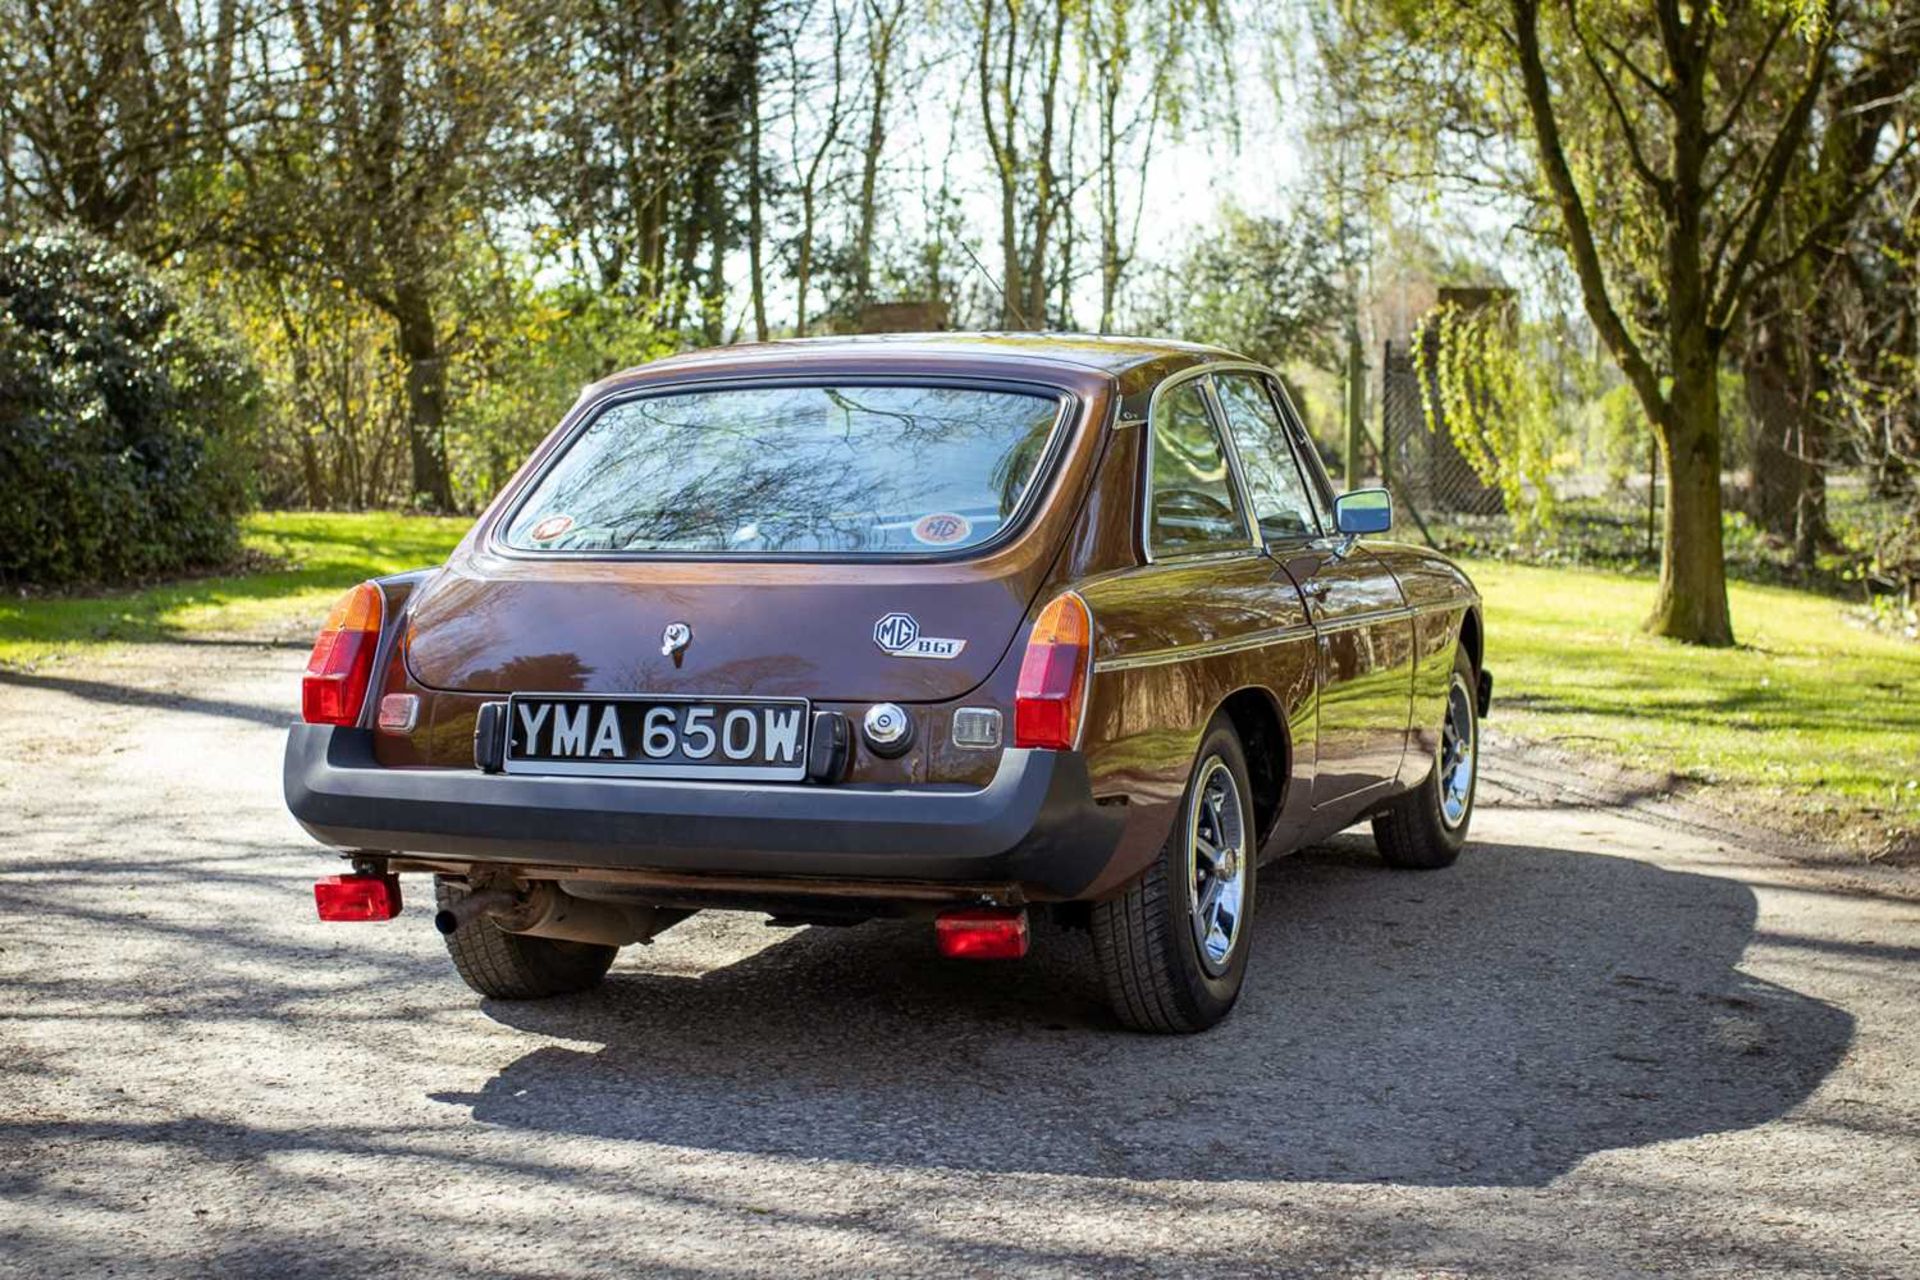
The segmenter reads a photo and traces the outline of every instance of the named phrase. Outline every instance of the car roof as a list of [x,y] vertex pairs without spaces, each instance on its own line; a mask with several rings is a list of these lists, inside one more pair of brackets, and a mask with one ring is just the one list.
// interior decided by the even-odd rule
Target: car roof
[[1179,341],[1116,335],[1039,332],[934,332],[794,338],[698,349],[676,354],[607,379],[614,384],[633,376],[742,361],[756,364],[792,357],[810,364],[839,357],[938,358],[995,357],[1032,368],[1063,367],[1118,375],[1157,364],[1166,366],[1164,373],[1196,363],[1245,360],[1224,348]]

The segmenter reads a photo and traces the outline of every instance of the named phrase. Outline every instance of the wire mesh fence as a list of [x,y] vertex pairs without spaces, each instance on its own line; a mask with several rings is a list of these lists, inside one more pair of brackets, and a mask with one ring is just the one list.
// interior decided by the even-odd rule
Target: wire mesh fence
[[1460,517],[1502,517],[1506,512],[1500,489],[1484,481],[1456,445],[1437,403],[1430,423],[1423,399],[1420,369],[1409,344],[1389,341],[1383,345],[1381,369],[1382,478],[1405,509],[1423,524]]
[[[1584,467],[1568,456],[1552,476],[1551,518],[1520,531],[1498,487],[1484,481],[1455,443],[1434,394],[1423,395],[1420,362],[1407,342],[1387,341],[1379,352],[1377,434],[1369,429],[1366,448],[1380,481],[1392,489],[1406,535],[1451,552],[1552,563],[1580,563],[1644,569],[1658,565],[1667,494],[1652,436],[1639,466]],[[1811,586],[1867,604],[1897,629],[1920,634],[1920,555],[1910,490],[1894,487],[1856,462],[1837,462],[1826,468],[1820,553],[1810,562],[1797,557],[1791,537],[1769,531],[1753,514],[1753,480],[1743,463],[1729,468],[1723,479],[1726,556],[1731,574],[1748,579]]]

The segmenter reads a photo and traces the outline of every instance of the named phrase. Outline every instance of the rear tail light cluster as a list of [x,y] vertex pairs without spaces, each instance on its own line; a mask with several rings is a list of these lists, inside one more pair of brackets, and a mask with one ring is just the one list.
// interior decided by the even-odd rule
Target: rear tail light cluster
[[369,581],[354,587],[335,604],[317,636],[302,684],[302,719],[311,724],[352,725],[358,723],[371,679],[373,662],[382,625],[383,599],[379,589]]
[[1050,600],[1035,622],[1022,663],[1016,690],[1014,746],[1026,748],[1072,749],[1076,745],[1091,662],[1091,619],[1087,606],[1077,594],[1069,592]]

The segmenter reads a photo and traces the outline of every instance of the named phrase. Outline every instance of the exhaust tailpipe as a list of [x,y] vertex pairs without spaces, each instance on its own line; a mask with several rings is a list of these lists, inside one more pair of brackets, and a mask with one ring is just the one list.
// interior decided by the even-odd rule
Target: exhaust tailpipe
[[525,896],[494,890],[469,891],[435,915],[435,927],[444,935],[450,935],[474,919],[486,919],[505,932],[614,947],[647,940],[682,917],[675,913],[664,919],[652,907],[628,906],[573,897],[547,881],[535,881]]
[[450,936],[470,921],[484,917],[511,913],[519,903],[513,894],[501,891],[469,891],[454,900],[451,905],[438,911],[434,918],[434,926],[441,934]]

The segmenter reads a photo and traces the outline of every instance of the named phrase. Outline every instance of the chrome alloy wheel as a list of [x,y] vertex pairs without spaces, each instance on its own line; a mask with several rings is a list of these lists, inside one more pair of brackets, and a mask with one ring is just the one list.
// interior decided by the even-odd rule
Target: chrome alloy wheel
[[1467,817],[1473,791],[1477,750],[1474,697],[1465,678],[1456,671],[1451,683],[1437,764],[1440,788],[1440,816],[1447,830],[1457,830]]
[[1220,756],[1209,756],[1199,773],[1188,825],[1190,919],[1198,954],[1209,975],[1217,977],[1226,971],[1240,933],[1249,855],[1244,804],[1235,775]]

